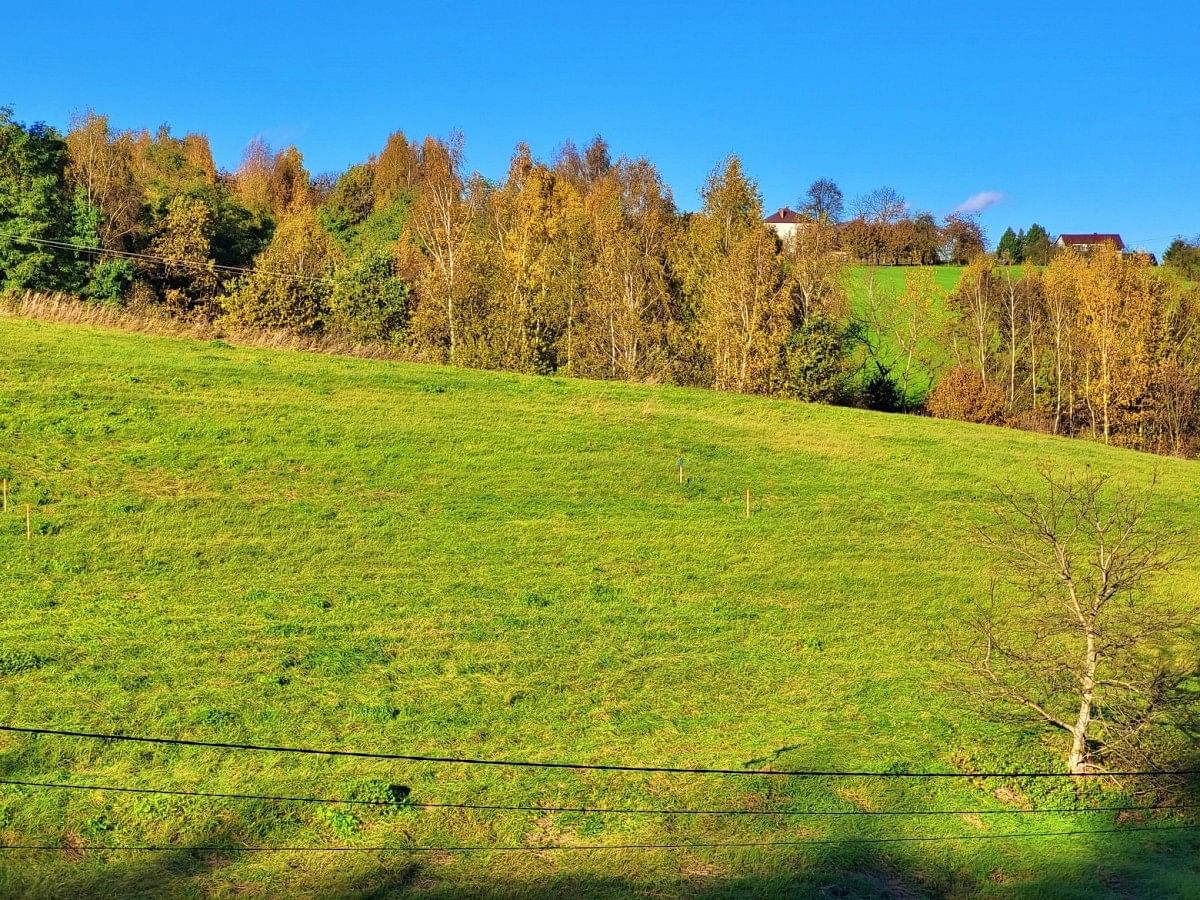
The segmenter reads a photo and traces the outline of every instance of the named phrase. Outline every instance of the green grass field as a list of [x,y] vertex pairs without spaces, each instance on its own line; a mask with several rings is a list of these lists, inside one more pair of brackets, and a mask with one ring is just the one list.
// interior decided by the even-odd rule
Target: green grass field
[[[848,295],[852,312],[862,320],[869,322],[868,280],[873,276],[879,309],[885,319],[895,314],[893,310],[906,290],[906,279],[921,274],[930,274],[936,292],[933,304],[933,318],[928,327],[937,330],[945,327],[950,315],[946,302],[947,296],[955,290],[961,278],[963,267],[947,265],[919,267],[906,266],[852,267],[849,271]],[[923,344],[914,362],[910,386],[910,399],[920,400],[932,386],[931,363],[934,371],[950,363],[946,341],[927,339]],[[870,339],[878,346],[882,363],[892,365],[894,377],[899,378],[902,366],[901,353],[894,333],[887,329],[881,332],[870,327]],[[874,373],[874,367],[868,365],[868,371]]]
[[[210,740],[476,757],[715,767],[963,771],[984,767],[1062,766],[1053,749],[1014,723],[982,722],[946,684],[964,616],[986,591],[985,562],[965,532],[985,515],[996,481],[1033,485],[1037,465],[1092,466],[1138,484],[1161,472],[1155,516],[1183,527],[1200,525],[1197,465],[1009,430],[692,390],[543,378],[269,351],[0,317],[0,470],[13,481],[9,513],[0,522],[0,722]],[[5,843],[344,846],[834,841],[775,848],[494,853],[0,852],[0,896],[579,897],[1200,897],[1200,837],[1190,831],[879,844],[842,841],[1114,828],[1113,814],[786,818],[543,813],[306,805],[0,786],[0,835]],[[0,778],[371,799],[400,783],[417,802],[818,810],[1012,809],[1077,803],[1060,781],[997,782],[689,776],[508,769],[231,752],[0,734]],[[1185,604],[1198,602],[1196,562],[1168,585]],[[1117,790],[1096,785],[1081,802],[1117,802]],[[682,448],[689,481],[677,485],[674,464]],[[32,504],[33,540],[25,540],[24,503]],[[755,512],[742,517],[747,486]]]
[[[865,319],[868,306],[867,291],[868,280],[873,271],[880,310],[886,318],[893,314],[893,309],[906,288],[906,279],[922,274],[930,274],[936,292],[933,305],[933,316],[927,328],[935,333],[949,325],[950,313],[945,299],[958,287],[964,268],[960,266],[946,265],[920,267],[906,266],[852,267],[849,272],[848,292],[852,312]],[[942,335],[935,337],[931,334],[923,341],[913,365],[910,387],[912,399],[921,399],[932,386],[933,374],[953,364],[950,342]],[[893,362],[893,377],[899,377],[902,364],[895,334],[890,331],[879,333],[873,330],[871,338],[878,343],[883,360]],[[1002,267],[997,270],[1001,277],[1007,269],[1018,275],[1022,268],[1018,266]]]
[[[955,265],[921,266],[881,266],[873,268],[880,288],[897,296],[904,291],[906,275],[917,272],[927,272],[932,275],[935,285],[942,294],[947,294],[954,290],[961,279],[963,267]],[[855,265],[850,270],[852,287],[851,292],[853,300],[861,300],[863,285],[869,271],[869,266]]]

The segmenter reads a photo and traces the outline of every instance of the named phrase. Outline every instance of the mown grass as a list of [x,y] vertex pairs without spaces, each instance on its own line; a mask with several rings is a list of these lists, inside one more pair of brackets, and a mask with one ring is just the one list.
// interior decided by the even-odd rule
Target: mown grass
[[[964,617],[986,590],[985,560],[966,538],[1001,480],[1032,485],[1037,465],[1092,466],[1136,483],[1161,473],[1155,516],[1192,529],[1200,519],[1196,465],[1021,432],[682,389],[573,381],[329,357],[0,318],[0,474],[12,479],[11,511],[0,523],[0,690],[6,723],[233,741],[481,757],[695,766],[940,770],[1061,765],[1050,746],[1015,724],[981,720],[947,684]],[[658,896],[1187,896],[1197,882],[1196,835],[1184,831],[957,843],[841,844],[769,849],[501,854],[3,853],[0,894],[67,896]],[[997,809],[1078,802],[1071,789],[1056,782],[1023,782],[1001,800],[996,783],[688,777],[478,768],[245,754],[7,735],[0,738],[0,778],[371,798],[404,784],[415,801],[813,809]],[[1112,815],[918,818],[759,819],[318,807],[263,801],[218,801],[0,788],[0,824],[5,842],[380,846],[384,844],[663,843],[949,835],[1112,827]],[[1168,584],[1184,604],[1197,602],[1195,564]],[[1119,795],[1097,784],[1081,799],[1101,803]],[[34,540],[25,541],[23,503],[33,504]],[[676,484],[674,461],[683,450],[688,483]],[[753,518],[741,514],[744,488],[752,488]]]

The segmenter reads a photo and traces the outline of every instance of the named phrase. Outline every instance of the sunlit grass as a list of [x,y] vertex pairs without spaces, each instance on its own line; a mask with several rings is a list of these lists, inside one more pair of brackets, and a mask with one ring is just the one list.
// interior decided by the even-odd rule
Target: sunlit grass
[[[965,537],[1001,480],[1031,484],[1037,465],[1092,466],[1142,484],[1161,472],[1156,516],[1192,528],[1200,518],[1196,465],[1001,429],[690,390],[541,378],[270,351],[0,318],[0,469],[11,481],[10,513],[0,522],[2,600],[0,688],[4,722],[206,739],[474,756],[694,766],[951,770],[979,764],[1056,765],[1052,750],[1015,726],[981,722],[946,685],[962,619],[986,588],[985,561]],[[684,894],[816,893],[824,884],[863,894],[888,881],[989,896],[1096,896],[1095,867],[1120,863],[1140,887],[1182,883],[1194,868],[1195,839],[1172,835],[784,850],[420,858],[412,871],[407,857],[225,854],[221,865],[181,856],[4,856],[0,891],[115,896],[246,892],[275,897],[286,883],[324,895],[367,894],[392,878],[415,892],[469,892],[479,879],[516,895],[622,895],[646,884]],[[302,844],[659,843],[1046,830],[1111,825],[1111,817],[775,820],[348,810],[341,816],[290,804],[8,790],[0,790],[0,823],[6,841]],[[0,736],[2,777],[349,797],[404,783],[418,800],[551,804],[819,808],[1002,808],[990,784],[696,778],[463,768],[237,754]],[[1069,788],[1020,785],[1033,802],[1073,802]],[[1183,602],[1195,602],[1195,566],[1173,582]],[[32,504],[33,541],[25,541],[23,504]],[[753,517],[743,518],[744,489],[751,488]],[[682,450],[687,483],[675,481]]]

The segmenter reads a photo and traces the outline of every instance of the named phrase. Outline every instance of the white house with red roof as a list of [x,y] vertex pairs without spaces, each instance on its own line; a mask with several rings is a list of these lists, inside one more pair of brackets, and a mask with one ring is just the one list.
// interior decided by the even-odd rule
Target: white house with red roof
[[764,219],[764,223],[774,231],[781,241],[786,241],[792,237],[798,228],[812,224],[806,216],[787,207],[784,207]]

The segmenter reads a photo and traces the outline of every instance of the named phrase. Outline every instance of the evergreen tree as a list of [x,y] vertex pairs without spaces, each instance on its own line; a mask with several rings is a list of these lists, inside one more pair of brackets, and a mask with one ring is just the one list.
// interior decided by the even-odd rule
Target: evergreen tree
[[1001,262],[1008,264],[1016,264],[1022,262],[1024,258],[1024,249],[1020,238],[1010,226],[1006,230],[1001,237],[997,247],[997,253]]
[[1200,237],[1192,241],[1177,237],[1171,243],[1163,255],[1163,264],[1175,269],[1189,279],[1200,282]]
[[62,254],[44,245],[20,241],[19,238],[62,240],[70,213],[64,200],[62,186],[66,163],[66,146],[56,130],[41,123],[26,126],[14,120],[10,108],[0,107],[0,232],[10,236],[0,238],[0,291],[51,290],[58,288]]
[[1053,252],[1053,247],[1048,232],[1041,225],[1034,223],[1025,235],[1023,246],[1023,260],[1035,265],[1047,265]]

